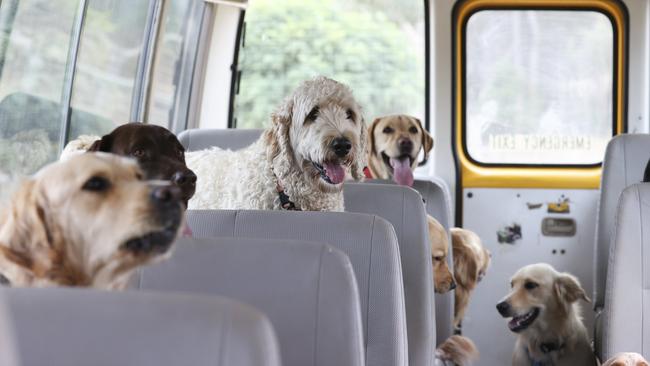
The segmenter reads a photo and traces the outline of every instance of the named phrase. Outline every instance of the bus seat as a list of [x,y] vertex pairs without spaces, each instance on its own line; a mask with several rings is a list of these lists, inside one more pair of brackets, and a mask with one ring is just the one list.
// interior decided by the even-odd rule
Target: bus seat
[[215,146],[224,149],[238,150],[248,146],[257,140],[260,136],[263,130],[261,129],[190,129],[182,132],[178,135],[178,139],[187,151],[193,151],[205,149]]
[[596,349],[602,359],[607,359],[619,352],[636,352],[648,357],[650,353],[650,343],[646,340],[650,339],[650,184],[635,184],[625,189],[621,195],[616,215],[610,251],[605,300],[602,315],[602,340],[596,339]]
[[[139,292],[112,292],[65,288],[32,289],[1,288],[0,299],[9,314],[10,323],[1,323],[13,334],[18,363],[23,366],[40,365],[58,366],[79,365],[169,366],[188,365],[258,365],[277,366],[281,364],[277,340],[270,322],[263,314],[249,306],[226,298]],[[0,355],[5,352],[6,343],[0,343]]]
[[626,187],[642,181],[645,167],[650,157],[650,134],[624,134],[615,137],[608,143],[604,159],[600,190],[600,197],[598,205],[595,257],[594,264],[594,292],[593,297],[594,307],[598,313],[604,304],[605,296],[605,289],[608,267],[609,246],[614,226],[614,220],[620,194]]
[[278,336],[284,366],[337,365],[363,366],[365,350],[363,342],[359,295],[353,271],[348,257],[340,251],[327,245],[301,241],[240,238],[213,238],[209,239],[180,239],[176,244],[173,256],[168,260],[158,265],[146,267],[140,272],[139,287],[144,289],[181,291],[226,296],[252,305],[264,312],[269,318]]
[[[344,190],[346,211],[378,215],[392,224],[395,230],[399,244],[404,284],[410,365],[431,365],[436,342],[437,310],[434,305],[434,288],[432,274],[431,250],[428,238],[428,230],[423,200],[419,193],[408,187],[390,184],[345,183]],[[448,336],[452,335],[451,315],[442,320],[450,328],[441,330]],[[445,340],[438,337],[440,342]]]
[[[412,188],[420,193],[425,204],[426,213],[434,218],[447,230],[452,226],[451,198],[448,187],[442,179],[435,177],[429,177],[430,180],[415,180]],[[435,311],[436,335],[438,345],[452,335],[453,331],[454,298],[452,291],[445,294],[435,294]],[[451,243],[451,238],[449,235],[449,250],[447,260],[450,269],[453,269],[453,259]],[[384,184],[396,184],[391,180],[383,180],[371,179],[363,183]],[[350,210],[347,198],[346,200],[346,209]]]
[[200,238],[209,238],[226,236],[271,239],[291,239],[324,242],[347,254],[352,264],[359,289],[366,357],[366,365],[406,365],[408,361],[404,293],[397,240],[393,227],[385,220],[376,216],[352,213],[238,210],[189,210],[187,214],[187,221],[195,237]]

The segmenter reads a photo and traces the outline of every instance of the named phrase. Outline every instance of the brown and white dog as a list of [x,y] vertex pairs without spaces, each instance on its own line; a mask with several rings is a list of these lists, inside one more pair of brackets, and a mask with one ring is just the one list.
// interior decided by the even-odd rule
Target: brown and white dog
[[166,183],[148,182],[134,160],[103,153],[89,153],[74,156],[47,166],[21,185],[8,208],[0,216],[0,273],[5,285],[19,287],[80,286],[104,289],[122,289],[137,266],[164,258],[178,234],[183,220],[182,196],[179,189]]
[[[367,177],[378,179],[391,179],[401,185],[413,186],[413,171],[416,167],[426,164],[429,154],[433,147],[434,141],[430,134],[422,126],[420,120],[414,117],[405,115],[392,115],[375,119],[369,128],[369,137],[370,141]],[[422,149],[424,158],[418,163],[417,158]]]
[[587,331],[581,320],[578,300],[589,301],[577,278],[570,274],[558,272],[548,264],[541,263],[526,266],[517,271],[511,280],[511,293],[497,304],[497,310],[505,318],[511,318],[508,324],[509,329],[518,335],[513,354],[512,364],[516,366],[525,365],[586,366],[596,365],[596,359],[591,349]]
[[491,254],[482,244],[481,239],[473,232],[465,229],[457,228],[450,229],[452,244],[452,248],[454,267],[454,276],[456,280],[454,319],[454,326],[457,331],[460,331],[462,320],[468,305],[471,294],[477,285],[485,275],[489,266],[491,259]]

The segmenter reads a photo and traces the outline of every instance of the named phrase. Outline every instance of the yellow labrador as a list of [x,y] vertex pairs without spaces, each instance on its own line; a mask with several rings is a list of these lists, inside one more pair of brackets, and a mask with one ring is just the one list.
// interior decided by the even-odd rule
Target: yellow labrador
[[[420,121],[415,117],[404,115],[393,115],[375,119],[369,129],[369,138],[370,142],[367,177],[379,179],[391,179],[401,185],[413,186],[413,170],[417,167],[425,164],[433,147],[434,141],[430,134],[424,130]],[[418,163],[417,158],[420,151],[424,151],[422,160]]]

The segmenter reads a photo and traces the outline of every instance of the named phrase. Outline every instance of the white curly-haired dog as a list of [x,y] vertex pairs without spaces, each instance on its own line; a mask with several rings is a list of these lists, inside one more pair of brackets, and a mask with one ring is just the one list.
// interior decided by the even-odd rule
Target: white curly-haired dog
[[344,207],[343,201],[342,186],[347,173],[357,180],[363,178],[363,168],[366,164],[366,128],[359,105],[346,85],[325,77],[318,77],[302,83],[279,107],[272,115],[272,124],[255,143],[245,149],[234,151],[215,148],[186,153],[187,166],[198,176],[195,196],[189,201],[188,209],[290,209],[316,211],[342,211]]

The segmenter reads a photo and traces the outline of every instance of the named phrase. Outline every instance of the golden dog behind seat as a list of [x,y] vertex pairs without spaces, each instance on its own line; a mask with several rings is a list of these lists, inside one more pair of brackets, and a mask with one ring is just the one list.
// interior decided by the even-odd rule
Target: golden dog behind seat
[[445,293],[456,288],[456,282],[447,262],[449,247],[448,235],[441,224],[436,220],[430,216],[427,216],[428,229],[429,233],[429,240],[431,247],[434,287],[436,293]]
[[459,332],[464,314],[469,304],[469,300],[472,292],[485,275],[489,266],[491,259],[491,254],[482,244],[481,239],[473,232],[465,229],[457,228],[450,229],[451,234],[453,259],[454,265],[454,275],[456,279],[457,286],[455,291],[454,326]]
[[180,190],[163,182],[147,182],[142,179],[142,174],[135,161],[109,154],[99,153],[85,153],[45,167],[32,178],[24,182],[14,196],[9,206],[0,217],[0,273],[6,285],[18,287],[85,286],[106,289],[119,289],[125,287],[131,273],[140,265],[151,262],[164,256],[177,236],[183,220]]

